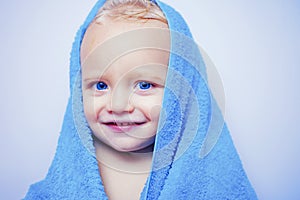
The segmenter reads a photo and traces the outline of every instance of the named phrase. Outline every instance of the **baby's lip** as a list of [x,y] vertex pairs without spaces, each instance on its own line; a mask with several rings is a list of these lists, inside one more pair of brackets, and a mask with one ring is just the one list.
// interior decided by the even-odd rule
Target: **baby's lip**
[[102,122],[102,125],[107,128],[111,131],[115,133],[128,133],[135,129],[135,128],[139,127],[143,127],[143,123],[144,124],[148,122],[137,121],[131,122],[133,121],[127,122],[129,121],[108,121],[106,122]]
[[109,121],[105,122],[100,122],[105,125],[120,126],[130,126],[141,125],[147,122],[144,121]]

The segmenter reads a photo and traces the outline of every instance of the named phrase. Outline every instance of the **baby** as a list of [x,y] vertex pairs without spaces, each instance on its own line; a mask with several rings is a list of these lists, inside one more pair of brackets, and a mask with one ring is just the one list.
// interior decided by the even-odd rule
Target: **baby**
[[193,40],[187,25],[179,13],[167,5],[159,1],[141,0],[99,0],[79,30],[73,44],[70,61],[70,86],[71,96],[69,100],[55,156],[48,173],[45,179],[31,186],[25,198],[34,200],[41,199],[60,200],[64,199],[93,200],[111,199],[116,200],[137,200],[176,199],[183,200],[206,199],[258,199],[245,173],[222,116],[207,84],[206,69],[198,47]]
[[[138,199],[146,182],[151,166],[153,146],[157,130],[169,58],[169,38],[167,21],[157,5],[148,1],[107,1],[88,28],[83,39],[81,47],[82,93],[85,116],[94,136],[94,144],[99,165],[99,169],[106,193],[110,199]],[[145,38],[153,44],[157,43],[157,37],[162,37],[160,43],[151,48],[142,45]],[[117,55],[116,50],[125,48],[123,54]],[[130,43],[134,42],[139,43],[134,49]],[[154,30],[159,35],[152,35]]]

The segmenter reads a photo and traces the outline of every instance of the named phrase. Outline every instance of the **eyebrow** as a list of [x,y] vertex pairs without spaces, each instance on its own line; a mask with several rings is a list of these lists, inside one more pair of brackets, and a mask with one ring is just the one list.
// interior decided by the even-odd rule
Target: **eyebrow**
[[[138,73],[140,74],[134,74],[136,75],[132,76],[132,78],[137,79],[154,79],[160,81],[164,81],[164,77],[154,76],[142,74]],[[83,82],[88,82],[101,80],[101,77],[96,78],[96,77],[94,78],[87,78],[83,79]]]
[[100,78],[85,78],[87,79],[83,79],[83,82],[89,82],[93,81],[100,80]]
[[162,77],[155,75],[148,75],[137,73],[139,74],[136,74],[134,78],[141,79],[153,79],[161,81],[165,80],[164,79],[164,77]]
[[[165,69],[166,74],[168,70],[168,67],[160,64],[155,64],[154,62],[154,65],[148,64],[143,66],[138,66],[135,68],[127,72],[135,76],[141,77],[145,76],[149,76],[154,77],[161,79],[161,69]],[[86,81],[84,80],[94,79],[92,80],[98,79],[104,75],[105,73],[105,72],[101,74],[102,73],[97,73],[98,69],[90,69],[93,71],[89,71],[88,76],[90,76],[83,80]],[[103,71],[101,70],[100,70],[101,72]],[[160,68],[157,68],[158,67]]]
[[[153,82],[158,84],[163,85],[165,84],[165,76],[158,76],[155,74],[150,75],[143,73],[138,72],[130,76],[129,79],[133,79],[137,80]],[[88,77],[84,79],[83,80],[84,84],[88,84],[92,82],[96,82],[101,80],[105,81],[109,81],[109,76],[108,78],[104,76],[104,78],[101,78],[101,76],[97,77]]]

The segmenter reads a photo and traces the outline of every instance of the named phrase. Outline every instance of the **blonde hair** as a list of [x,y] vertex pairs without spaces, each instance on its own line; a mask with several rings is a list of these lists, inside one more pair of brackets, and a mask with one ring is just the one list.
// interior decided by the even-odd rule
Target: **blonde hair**
[[160,9],[155,3],[150,0],[107,0],[99,11],[96,17],[95,18],[95,22],[97,23],[101,23],[101,22],[104,17],[108,17],[111,19],[117,19],[115,20],[121,19],[141,21],[156,20],[160,21],[167,24],[167,21],[163,13]]

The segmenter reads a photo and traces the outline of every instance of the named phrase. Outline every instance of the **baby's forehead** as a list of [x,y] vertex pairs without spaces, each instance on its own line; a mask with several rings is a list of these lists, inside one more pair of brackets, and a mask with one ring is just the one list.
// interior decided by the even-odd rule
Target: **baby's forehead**
[[[153,44],[157,44],[157,48],[164,48],[169,50],[170,42],[170,36],[167,24],[160,21],[154,20],[150,20],[146,22],[135,22],[123,20],[112,20],[108,19],[101,23],[92,22],[86,31],[81,45],[81,63],[85,60],[92,51],[102,45],[103,46],[108,43],[116,48],[120,48],[125,45],[129,43],[136,43],[140,39],[146,40]],[[146,47],[140,46],[139,48],[148,48]],[[162,36],[163,40],[160,40]],[[130,51],[130,49],[127,50]]]

